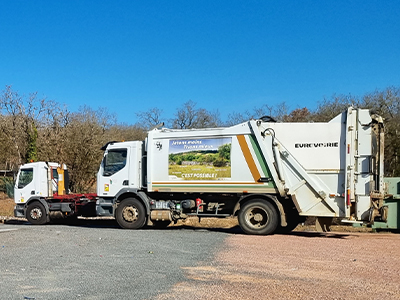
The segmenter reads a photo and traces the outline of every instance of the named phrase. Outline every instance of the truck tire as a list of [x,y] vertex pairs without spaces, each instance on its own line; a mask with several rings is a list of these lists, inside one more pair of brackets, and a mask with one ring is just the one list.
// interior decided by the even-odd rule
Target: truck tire
[[42,225],[46,223],[47,221],[47,215],[46,210],[43,204],[37,201],[34,202],[28,205],[26,212],[26,217],[29,222],[34,225]]
[[146,214],[145,209],[142,203],[138,199],[132,198],[128,198],[121,201],[116,210],[116,218],[117,222],[122,228],[129,229],[138,229],[144,226],[146,219]]
[[278,213],[275,207],[269,202],[265,200],[258,199],[254,199],[247,202],[242,207],[239,212],[238,218],[239,224],[243,231],[248,234],[259,235],[266,235],[274,233],[278,225],[279,218]]

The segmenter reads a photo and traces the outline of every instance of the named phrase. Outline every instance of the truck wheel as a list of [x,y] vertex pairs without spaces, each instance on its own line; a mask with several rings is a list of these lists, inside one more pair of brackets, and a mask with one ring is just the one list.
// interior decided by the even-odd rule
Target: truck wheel
[[129,229],[136,229],[140,228],[144,226],[146,220],[145,209],[142,203],[137,199],[132,198],[128,198],[120,202],[116,210],[116,218],[117,222],[122,228]]
[[248,234],[263,235],[272,234],[277,228],[279,219],[277,211],[274,206],[270,202],[263,200],[258,199],[254,199],[244,204],[240,210],[238,216],[239,224],[243,231]]
[[46,223],[47,221],[47,216],[45,208],[41,203],[36,201],[28,205],[26,212],[26,217],[29,222],[34,225],[42,225]]

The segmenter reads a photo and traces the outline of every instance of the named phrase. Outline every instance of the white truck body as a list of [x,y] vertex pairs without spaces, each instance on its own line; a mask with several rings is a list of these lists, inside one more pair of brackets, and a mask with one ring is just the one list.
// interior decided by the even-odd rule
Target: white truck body
[[[166,202],[185,198],[193,200],[199,198],[204,202],[204,209],[210,201],[212,209],[217,205],[233,210],[227,214],[236,214],[247,199],[261,198],[273,202],[280,215],[280,227],[287,225],[289,214],[285,211],[287,207],[294,206],[300,216],[314,216],[321,219],[337,217],[352,222],[372,222],[375,217],[385,217],[385,209],[382,205],[383,193],[383,125],[379,117],[371,117],[368,110],[350,108],[327,123],[281,123],[252,120],[235,126],[224,128],[178,130],[162,128],[150,131],[145,142],[126,142],[109,144],[105,152],[105,157],[98,174],[98,213],[107,215],[107,211],[102,211],[102,206],[110,208],[110,213],[114,214],[114,209],[126,194],[143,201]],[[106,162],[109,155],[119,151],[124,151],[125,161],[118,162],[121,168],[116,172],[107,173],[104,168],[112,168]],[[215,164],[215,157],[221,156],[222,146],[230,152],[219,164]],[[200,215],[197,207],[189,210],[189,215]],[[232,195],[231,200],[221,199],[226,195]],[[208,209],[209,215],[219,213]],[[147,205],[148,215],[153,209]],[[171,209],[167,204],[164,209]],[[201,198],[209,198],[208,202]],[[226,201],[234,201],[233,205]]]
[[[348,222],[370,223],[376,220],[386,221],[387,209],[383,204],[383,126],[381,118],[370,114],[368,110],[350,108],[327,123],[279,123],[261,119],[248,121],[231,127],[221,128],[181,130],[162,128],[149,131],[146,141],[112,142],[104,147],[105,152],[97,177],[96,216],[114,216],[122,228],[139,228],[146,225],[166,226],[171,222],[191,216],[204,217],[225,217],[238,215],[239,224],[247,234],[266,234],[291,230],[308,216],[317,217],[317,227],[321,230],[327,229],[331,220],[336,217]],[[31,212],[29,202],[39,199],[47,211],[71,208],[72,212],[79,213],[82,206],[78,197],[74,197],[74,203],[68,202],[71,197],[54,197],[48,201],[50,209],[46,208],[46,190],[53,188],[43,180],[35,177],[31,184],[41,188],[27,187],[25,193],[16,187],[16,201],[20,215],[26,211]],[[95,197],[82,195],[83,200],[92,201]],[[20,170],[27,170],[27,165]]]

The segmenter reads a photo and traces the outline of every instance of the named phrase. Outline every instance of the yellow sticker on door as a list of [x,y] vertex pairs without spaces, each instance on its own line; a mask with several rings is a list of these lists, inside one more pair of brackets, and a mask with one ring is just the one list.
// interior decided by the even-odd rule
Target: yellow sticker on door
[[109,192],[109,184],[104,184],[104,190],[105,192]]

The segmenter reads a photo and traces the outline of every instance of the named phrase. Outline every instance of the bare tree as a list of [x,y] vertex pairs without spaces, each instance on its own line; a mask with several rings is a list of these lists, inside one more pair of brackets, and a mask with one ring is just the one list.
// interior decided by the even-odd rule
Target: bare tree
[[174,128],[183,129],[193,128],[194,126],[196,115],[196,108],[195,110],[196,103],[190,100],[190,101],[184,103],[182,108],[177,110],[176,114],[175,112],[175,117],[172,121],[172,125]]
[[232,126],[246,121],[250,119],[251,119],[251,114],[247,111],[243,111],[245,112],[235,112],[228,114],[228,119],[226,122],[226,126]]
[[205,109],[202,108],[197,110],[196,114],[196,118],[195,122],[194,127],[199,128],[214,128],[220,126],[222,122],[221,122],[218,110],[213,112],[211,112]]
[[[117,124],[115,116],[108,113],[105,108],[94,110],[87,106],[83,107],[77,112],[70,112],[65,105],[61,105],[53,101],[38,97],[37,93],[31,94],[27,97],[13,90],[11,86],[6,86],[0,95],[0,164],[3,169],[16,169],[21,164],[33,159],[66,163],[70,169],[72,188],[76,191],[87,191],[94,184],[98,167],[103,155],[100,147],[109,141],[130,140],[144,140],[147,130],[153,126],[161,123],[162,111],[156,107],[144,112],[136,113],[140,121],[134,125]],[[360,97],[349,95],[334,95],[319,102],[316,111],[310,111],[307,107],[299,108],[289,112],[287,105],[283,102],[276,105],[266,104],[260,105],[250,110],[244,110],[229,114],[226,125],[234,125],[255,118],[259,118],[266,115],[285,122],[329,121],[350,106],[368,108],[385,118],[385,175],[400,176],[400,87],[389,87],[383,90],[378,90]],[[213,112],[203,108],[197,108],[197,104],[192,101],[188,101],[177,110],[170,122],[174,128],[201,128],[222,126],[222,122],[218,111]]]
[[47,108],[47,103],[46,98],[38,99],[37,93],[30,94],[28,98],[22,96],[17,92],[13,90],[11,86],[6,86],[0,97],[1,118],[0,123],[0,127],[3,141],[9,148],[7,152],[11,154],[6,158],[2,158],[3,162],[15,168],[19,165],[37,157],[37,146],[36,144],[39,130],[41,125],[40,121],[44,114]]
[[46,114],[46,118],[43,119],[41,128],[38,133],[39,136],[38,141],[38,148],[39,160],[48,161],[52,161],[57,162],[65,160],[66,137],[67,127],[71,121],[71,113],[66,106],[61,107],[61,106],[53,102],[52,101],[50,107]]
[[77,192],[89,191],[87,190],[94,185],[96,176],[103,153],[100,149],[108,140],[107,132],[111,128],[114,117],[108,114],[105,109],[94,110],[86,106],[80,108],[80,112],[70,114],[68,123],[63,130],[65,131],[64,136],[64,140],[62,162],[67,164],[70,169],[71,181],[71,189]]
[[147,135],[147,129],[138,124],[133,125],[117,124],[119,125],[114,125],[110,127],[110,128],[107,132],[108,141],[141,141],[145,139]]
[[228,115],[228,121],[225,123],[229,126],[235,125],[252,119],[258,119],[262,117],[267,116],[274,118],[274,119],[282,121],[284,117],[288,114],[288,108],[285,102],[282,102],[275,105],[265,104],[258,106],[254,107],[251,111],[245,110],[242,112],[234,112]]
[[313,115],[313,121],[328,121],[351,106],[362,108],[369,108],[372,113],[376,113],[382,116],[385,121],[385,174],[388,176],[400,176],[400,119],[400,89],[395,87],[389,87],[383,90],[378,90],[360,97],[356,97],[351,95],[335,95],[330,99],[325,99],[321,102],[319,104]]
[[283,116],[282,119],[285,122],[308,122],[310,121],[312,117],[312,113],[305,107],[303,108],[299,108],[292,111],[287,115]]
[[361,103],[361,107],[369,108],[372,113],[376,113],[383,117],[385,121],[385,172],[387,176],[400,176],[400,88],[393,87],[389,87],[383,90],[377,90],[362,97]]
[[198,109],[196,107],[196,103],[190,100],[190,101],[184,103],[182,108],[178,109],[175,114],[175,118],[171,121],[173,128],[183,129],[198,128],[208,128],[217,127],[221,125],[222,123],[220,119],[218,111],[214,112],[211,112],[207,110],[202,108]]
[[136,115],[137,116],[142,127],[149,129],[163,122],[161,118],[162,114],[162,110],[158,108],[155,107],[143,112],[137,112]]
[[332,119],[344,111],[351,106],[355,107],[359,107],[360,102],[361,101],[354,96],[350,95],[333,95],[330,99],[324,98],[323,101],[319,102],[315,111],[313,115],[313,120],[317,122],[324,122],[328,121]]

